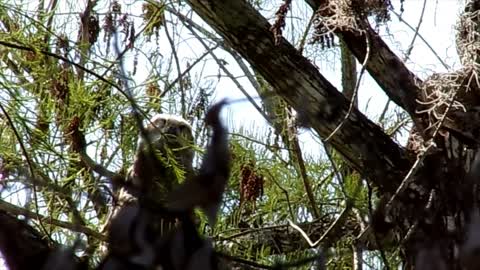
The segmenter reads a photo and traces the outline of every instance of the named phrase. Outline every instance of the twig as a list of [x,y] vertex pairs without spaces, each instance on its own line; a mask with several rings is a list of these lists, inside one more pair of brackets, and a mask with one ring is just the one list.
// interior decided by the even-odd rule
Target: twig
[[111,179],[120,175],[116,173],[109,170],[105,167],[96,162],[86,153],[86,149],[82,149],[82,150],[78,152],[82,161],[91,169],[97,173],[101,176]]
[[337,218],[328,228],[324,233],[316,242],[312,242],[308,235],[297,225],[293,223],[290,219],[287,219],[290,226],[297,230],[312,248],[315,247],[325,239],[328,235],[339,223],[347,214],[349,209],[350,209],[350,207],[347,203],[347,206],[343,209],[341,213]]
[[245,265],[254,267],[262,269],[273,269],[271,270],[277,269],[276,267],[267,265],[260,264],[256,262],[247,260],[240,258],[232,256],[228,254],[216,251],[215,254],[220,257],[221,257],[226,260],[239,263]]
[[[379,119],[378,120],[379,123],[382,123],[385,118],[387,111],[389,107],[389,105],[391,101],[391,99],[388,99],[381,114],[380,115]],[[382,125],[383,127],[383,124]]]
[[419,31],[421,24],[422,24],[425,11],[426,4],[427,0],[424,0],[422,9],[420,17],[416,29],[415,27],[414,35],[410,44],[408,47],[403,60],[405,62],[408,60],[413,49],[414,44],[417,36],[419,35]]
[[[185,94],[184,83],[182,82],[183,74],[180,69],[180,63],[177,52],[175,46],[175,45],[166,25],[164,27],[166,36],[171,48],[175,63],[178,75],[180,92],[181,113],[182,117],[186,118],[186,113]],[[208,47],[206,49],[208,52]]]
[[159,96],[160,99],[166,95],[181,78],[183,77],[204,58],[208,55],[209,55],[211,51],[215,50],[219,45],[217,44],[211,48],[209,48],[199,57],[181,73],[170,83],[168,83],[165,87],[165,88]]
[[0,201],[0,209],[12,214],[26,216],[24,217],[37,220],[41,223],[44,222],[49,224],[67,229],[76,232],[85,234],[85,235],[94,237],[99,240],[106,241],[106,236],[85,226],[77,224],[74,224],[44,216],[39,214],[17,206],[4,201]]
[[[210,51],[210,54],[212,57],[217,63],[222,70],[234,83],[237,87],[244,95],[247,99],[258,112],[268,121],[268,117],[262,109],[258,106],[254,100],[248,93],[235,77],[225,66],[220,59],[212,52],[214,51]],[[196,32],[192,27],[191,25],[187,24],[184,21],[184,24],[205,48],[208,49],[207,45],[203,40]]]
[[[432,52],[439,62],[443,65],[446,70],[450,70],[450,68],[441,58],[435,51],[431,46],[423,37],[419,32],[418,35],[418,36]],[[390,11],[397,16],[399,20],[400,21],[404,23],[413,31],[415,31],[415,28],[413,27],[407,22],[402,19],[401,15],[396,12],[393,10]]]
[[308,176],[307,171],[303,157],[298,139],[298,132],[295,132],[292,137],[293,137],[292,144],[293,142],[293,153],[294,159],[298,166],[299,173],[301,177],[306,193],[309,202],[313,211],[313,216],[318,219],[320,215],[319,212],[312,189],[310,180]]
[[275,179],[269,170],[268,169],[267,174],[269,174],[270,178],[272,181],[272,182],[276,184],[278,188],[280,188],[285,195],[287,201],[287,205],[289,210],[289,213],[293,220],[294,219],[295,219],[296,216],[295,216],[293,211],[291,205],[289,198],[288,191],[281,186]]
[[283,228],[287,226],[286,224],[282,225],[276,225],[258,228],[248,229],[231,235],[226,237],[222,237],[218,236],[212,238],[219,241],[231,241],[236,238],[254,233],[260,232],[277,229]]
[[[139,128],[141,138],[146,142],[147,150],[149,153],[153,154],[151,145],[151,141],[142,123],[142,119],[140,115],[141,110],[136,103],[133,97],[133,93],[132,92],[129,85],[129,81],[124,65],[123,61],[123,57],[120,57],[119,56],[118,64],[120,68],[120,79],[122,82],[125,90],[121,90],[126,96],[131,105],[134,119],[136,123],[138,130]],[[115,52],[120,56],[120,51],[118,39],[118,33],[115,29],[115,40],[114,44]]]
[[[52,57],[63,61],[74,66],[87,73],[93,76],[99,80],[116,89],[127,98],[129,102],[135,104],[130,95],[126,93],[123,89],[114,83],[106,79],[101,75],[74,62],[65,57],[44,50],[40,50],[30,47],[22,45],[12,43],[0,40],[0,45],[16,49],[23,50],[35,53],[40,53],[44,55]],[[136,110],[141,114],[145,116],[146,114],[139,108],[135,105]]]
[[[0,104],[0,109],[4,115],[6,117],[9,124],[12,129],[19,144],[23,154],[27,162],[30,173],[32,179],[35,179],[35,172],[33,168],[33,164],[20,136],[9,114],[5,109],[1,103]],[[38,212],[39,210],[36,183],[35,181],[32,181],[32,185],[34,200],[35,207],[36,211],[35,213],[37,216],[41,216]],[[50,242],[53,242],[53,240],[41,221],[42,220],[39,220],[39,224],[41,228],[44,232],[45,234],[48,238]]]
[[298,49],[301,54],[303,54],[303,52],[307,38],[309,32],[317,15],[316,12],[312,12],[312,14],[308,23],[306,27],[300,40],[299,48]]
[[[314,217],[317,218],[319,217],[319,213],[318,209],[307,172],[300,145],[299,146],[298,136],[295,126],[294,130],[290,131],[289,123],[287,123],[286,131],[294,134],[287,134],[288,138],[282,137],[284,141],[291,137],[291,143],[288,147],[288,151],[291,158],[295,160],[298,166],[296,169],[301,178],[306,191],[307,195]],[[258,82],[253,76],[248,68],[242,60],[242,59],[235,51],[228,50],[242,70],[250,82],[254,87],[258,93],[262,96],[261,86]],[[278,129],[274,122],[275,120],[270,119],[260,108],[258,108],[267,121],[276,129],[279,134],[283,134],[285,132]],[[288,116],[285,116],[286,119],[282,119],[282,121],[288,121]],[[247,100],[249,96],[245,93]],[[252,105],[257,106],[253,102]],[[268,98],[263,95],[265,99]],[[284,109],[287,111],[287,108]]]
[[404,178],[399,186],[388,202],[385,207],[385,212],[388,216],[388,213],[392,207],[393,203],[396,199],[406,188],[411,181],[413,177],[412,176],[418,171],[421,166],[420,166],[425,158],[427,154],[430,150],[435,144],[432,139],[430,139],[426,147],[423,148],[419,154],[415,162],[407,174]]
[[327,142],[341,129],[346,122],[347,120],[350,116],[355,106],[354,106],[359,87],[364,73],[366,69],[366,66],[370,56],[370,38],[367,31],[367,33],[365,33],[366,45],[366,52],[365,56],[359,75],[359,77],[356,83],[355,88],[355,89],[351,98],[349,108],[347,112],[347,113],[342,121],[331,133],[324,141]]

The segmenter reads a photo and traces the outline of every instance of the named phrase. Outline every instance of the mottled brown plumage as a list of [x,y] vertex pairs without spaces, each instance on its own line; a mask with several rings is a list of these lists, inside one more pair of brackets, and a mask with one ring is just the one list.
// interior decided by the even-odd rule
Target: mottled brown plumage
[[[192,165],[194,152],[192,148],[193,142],[193,137],[191,128],[188,122],[178,116],[163,114],[156,114],[149,122],[145,129],[149,139],[140,137],[138,142],[137,151],[133,166],[129,171],[127,179],[127,183],[131,183],[136,188],[147,192],[155,190],[154,196],[158,198],[160,192],[163,196],[170,191],[181,180],[192,173]],[[181,170],[185,173],[182,177]]]
[[[191,128],[187,121],[178,116],[163,114],[158,114],[151,118],[145,128],[147,138],[139,137],[134,163],[128,171],[124,185],[120,187],[108,226],[110,250],[120,256],[132,253],[141,248],[143,239],[149,239],[149,235],[130,233],[137,231],[147,231],[155,235],[164,235],[173,229],[177,221],[174,216],[162,216],[159,212],[169,193],[183,178],[193,174],[192,164],[193,160],[193,138]],[[138,223],[138,219],[146,222]],[[148,209],[147,213],[141,209]],[[138,227],[142,223],[142,228]]]

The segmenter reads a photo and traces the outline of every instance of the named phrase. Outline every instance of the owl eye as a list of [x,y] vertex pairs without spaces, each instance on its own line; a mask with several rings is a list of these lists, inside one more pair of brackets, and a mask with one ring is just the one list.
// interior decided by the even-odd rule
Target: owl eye
[[153,123],[156,126],[154,127],[161,128],[165,125],[166,121],[166,120],[162,118],[158,118],[154,120]]
[[185,126],[183,125],[179,125],[177,126],[173,126],[168,129],[168,133],[173,135],[177,136],[181,134],[185,128]]

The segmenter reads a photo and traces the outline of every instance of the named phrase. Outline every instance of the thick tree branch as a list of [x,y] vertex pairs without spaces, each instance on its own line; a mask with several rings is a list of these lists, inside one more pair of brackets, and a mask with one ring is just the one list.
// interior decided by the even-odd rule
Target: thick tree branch
[[[429,83],[421,80],[407,68],[405,64],[387,45],[380,36],[370,25],[366,19],[360,22],[362,26],[361,30],[344,27],[335,27],[333,31],[361,63],[367,54],[367,45],[365,41],[366,35],[369,39],[370,52],[366,68],[378,84],[389,97],[393,101],[407,112],[415,123],[416,129],[424,139],[432,137],[431,126],[426,113],[421,114],[416,112],[423,110],[418,101],[429,102],[421,88]],[[464,123],[474,123],[471,118],[476,112],[469,112],[472,103],[476,106],[478,98],[477,91],[465,91],[457,96],[458,100],[467,108],[467,112],[461,111],[451,111],[443,127],[452,132],[463,142],[469,144],[478,140],[478,127],[472,127],[465,129]],[[470,1],[465,8],[465,14],[460,17],[460,21],[458,25],[457,44],[472,44],[477,37],[467,38],[468,34],[462,21],[479,7],[474,5],[476,1]],[[328,7],[332,0],[305,0],[313,10],[319,12],[322,17],[328,18],[334,12]],[[474,50],[470,52],[463,50],[458,50],[459,55],[464,65],[474,62],[478,53]],[[468,71],[459,70],[453,73],[442,74],[443,77],[459,76],[458,82],[469,76]],[[440,59],[441,64],[445,65]]]
[[[278,225],[259,228],[254,228],[242,231],[236,234],[225,237],[214,237],[214,240],[220,245],[231,242],[238,244],[239,254],[244,251],[242,247],[244,242],[249,247],[247,253],[252,254],[259,253],[267,247],[271,247],[270,254],[286,254],[308,249],[312,247],[300,232],[289,224]],[[317,242],[315,246],[319,246],[325,250],[335,245],[345,235],[359,235],[361,232],[361,227],[355,217],[350,215],[339,218],[340,213],[332,213],[310,222],[296,224],[313,242]],[[374,238],[374,232],[370,230],[363,235],[364,239],[361,243],[364,250],[378,250],[378,248],[373,240]],[[388,249],[397,248],[397,243],[391,238],[385,237],[382,241],[382,248]],[[341,213],[349,212],[348,210]]]
[[[23,220],[19,220],[12,215],[2,210],[0,212],[0,250],[10,270],[14,270],[41,269],[41,267],[45,262],[51,249],[47,240]],[[34,218],[38,215],[32,213],[31,213]]]
[[28,210],[9,203],[4,201],[0,201],[0,211],[4,211],[12,215],[16,216],[21,215],[29,219],[33,219],[44,222],[44,223],[53,225],[70,230],[71,231],[85,234],[85,235],[93,237],[100,240],[106,240],[106,237],[100,233],[80,224],[75,224],[68,222],[63,221],[49,217],[47,217],[40,215]]
[[[324,138],[330,134],[342,120],[348,110],[349,102],[334,86],[321,75],[312,63],[302,56],[293,46],[283,39],[277,47],[270,29],[270,24],[251,6],[243,0],[228,1],[212,0],[189,0],[190,4],[195,11],[225,38],[227,44],[236,50],[273,86],[275,93],[282,97],[308,121],[309,125],[317,131]],[[370,179],[378,187],[383,191],[390,192],[396,188],[410,164],[405,155],[404,151],[395,143],[378,127],[357,110],[353,111],[342,129],[332,138],[331,143],[356,169]]]
[[[363,24],[365,28],[361,31],[340,27],[334,29],[335,34],[339,37],[360,62],[364,60],[367,51],[366,36],[370,39],[370,53],[366,68],[373,78],[389,97],[392,100],[399,106],[407,111],[422,132],[426,127],[420,115],[416,114],[417,104],[416,100],[421,98],[421,92],[418,86],[423,82],[406,67],[404,63],[387,45],[383,40],[371,27],[366,20]],[[319,1],[305,0],[313,10],[319,10],[321,16],[330,16],[332,12],[328,7],[329,1],[325,0]]]

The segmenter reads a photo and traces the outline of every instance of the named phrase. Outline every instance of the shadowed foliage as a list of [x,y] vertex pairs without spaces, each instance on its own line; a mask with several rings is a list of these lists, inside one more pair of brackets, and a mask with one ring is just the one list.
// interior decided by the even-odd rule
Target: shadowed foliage
[[[406,12],[403,0],[308,0],[302,1],[192,0],[176,2],[158,1],[50,1],[12,1],[0,5],[0,250],[9,269],[284,269],[361,269],[365,267],[391,269],[479,269],[480,228],[478,186],[479,170],[480,100],[478,74],[480,0],[467,0],[457,22],[455,43],[461,67],[455,70],[438,57],[448,72],[417,74],[408,67],[416,61],[412,55],[423,17],[419,21],[410,46],[403,50],[387,45],[389,25],[404,22],[399,13]],[[378,116],[369,116],[358,98],[369,85],[362,83],[368,72],[388,99]],[[338,78],[331,78],[320,59],[333,59],[340,64]]]

